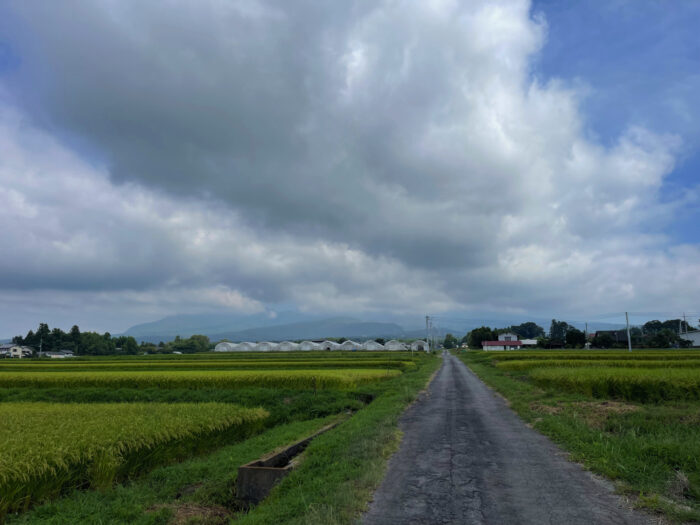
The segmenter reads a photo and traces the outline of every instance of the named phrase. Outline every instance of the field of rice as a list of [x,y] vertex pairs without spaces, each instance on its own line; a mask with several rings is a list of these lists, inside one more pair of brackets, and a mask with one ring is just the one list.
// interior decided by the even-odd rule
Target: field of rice
[[260,428],[267,415],[266,410],[216,403],[184,404],[70,404],[48,403],[0,403],[0,441],[2,448],[0,455],[0,521],[6,513],[24,509],[37,501],[54,496],[70,488],[89,487],[106,488],[115,480],[126,478],[151,466],[183,457],[226,440],[245,437]]
[[64,371],[38,371],[4,372],[0,373],[0,387],[68,388],[93,387],[128,388],[228,388],[261,387],[316,389],[345,389],[354,388],[360,385],[397,376],[402,372],[395,369],[333,369],[295,370],[232,370],[122,371],[117,370],[84,372]]
[[634,352],[616,351],[543,351],[492,353],[487,356],[497,368],[504,371],[525,373],[531,381],[541,387],[580,393],[599,398],[612,398],[647,403],[671,400],[700,400],[700,351],[688,350],[647,350]]

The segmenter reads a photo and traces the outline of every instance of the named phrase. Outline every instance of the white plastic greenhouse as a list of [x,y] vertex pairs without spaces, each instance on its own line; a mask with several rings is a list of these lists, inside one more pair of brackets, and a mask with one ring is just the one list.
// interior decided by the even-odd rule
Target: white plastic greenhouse
[[254,350],[256,351],[265,352],[273,351],[277,350],[277,344],[272,342],[258,342],[255,346]]
[[407,349],[405,344],[399,341],[395,340],[391,340],[387,342],[386,342],[384,346],[385,350],[405,350]]
[[411,343],[410,348],[411,350],[416,351],[425,351],[427,352],[429,347],[427,342],[422,340],[416,340]]
[[362,348],[362,345],[359,343],[351,340],[347,340],[340,344],[339,350],[357,350]]
[[384,350],[384,345],[381,344],[374,340],[367,340],[362,344],[362,348],[365,350],[377,351],[378,350]]
[[214,351],[217,352],[230,352],[235,351],[237,346],[235,343],[227,342],[220,342],[215,346]]
[[321,345],[317,343],[310,341],[302,341],[299,345],[298,350],[305,351],[321,350]]
[[332,341],[327,340],[320,344],[321,348],[319,349],[328,351],[329,350],[339,350],[341,346],[337,343]]
[[299,349],[299,344],[293,342],[287,341],[283,341],[277,345],[277,350],[280,351],[294,351]]
[[246,352],[251,351],[255,351],[256,349],[256,344],[251,342],[241,342],[236,345],[236,350]]

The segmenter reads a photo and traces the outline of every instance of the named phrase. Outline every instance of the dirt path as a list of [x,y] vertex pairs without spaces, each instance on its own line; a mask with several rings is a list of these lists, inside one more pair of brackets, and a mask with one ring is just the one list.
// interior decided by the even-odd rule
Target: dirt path
[[563,452],[543,436],[528,427],[457,358],[446,353],[443,365],[424,396],[405,412],[401,422],[404,438],[400,449],[390,461],[387,476],[378,490],[363,523],[368,525],[415,524],[569,525],[618,524],[640,525],[653,522],[645,515],[626,509],[607,483],[597,479],[577,465],[566,460]]

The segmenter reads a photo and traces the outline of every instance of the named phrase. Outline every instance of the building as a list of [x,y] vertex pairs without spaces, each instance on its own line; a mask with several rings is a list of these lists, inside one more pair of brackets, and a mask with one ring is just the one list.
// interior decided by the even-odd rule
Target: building
[[254,351],[266,352],[278,350],[277,349],[278,346],[277,343],[269,342],[258,342],[255,346]]
[[538,343],[536,339],[524,339],[520,341],[522,342],[523,347],[533,347],[537,346]]
[[429,351],[429,347],[427,342],[422,340],[416,340],[418,341],[413,341],[410,345],[410,349],[413,351]]
[[74,353],[72,351],[66,350],[61,350],[63,351],[55,352],[48,352],[44,353],[44,355],[50,358],[55,359],[59,359],[70,358],[74,357]]
[[235,345],[235,350],[241,352],[248,352],[255,351],[256,349],[256,344],[252,342],[242,342]]
[[499,334],[498,339],[500,341],[518,341],[519,339],[518,335],[511,332],[504,332],[506,333]]
[[371,351],[375,351],[384,350],[384,345],[374,340],[366,340],[362,345],[362,349]]
[[302,341],[299,345],[298,350],[305,351],[311,351],[320,350],[322,346],[318,343],[310,341]]
[[322,350],[328,351],[339,350],[340,346],[337,342],[326,340],[321,343],[320,348]]
[[387,342],[386,342],[384,346],[386,350],[396,351],[407,350],[407,348],[405,344],[399,341],[395,340],[391,340]]
[[692,347],[700,347],[700,330],[691,331],[684,333],[680,334],[681,339],[684,339],[690,341]]
[[25,358],[33,356],[33,350],[29,347],[17,345],[12,345],[8,348],[6,348],[6,356],[12,358]]
[[522,342],[517,340],[513,341],[504,340],[502,341],[482,341],[482,349],[491,351],[494,350],[517,350],[522,348]]
[[340,344],[339,350],[350,350],[354,351],[362,348],[362,345],[359,343],[351,340],[347,340]]
[[228,352],[237,351],[237,346],[239,346],[234,343],[224,341],[217,344],[214,349],[215,352]]
[[299,349],[299,344],[293,342],[287,341],[283,341],[277,345],[277,350],[280,351],[294,351]]

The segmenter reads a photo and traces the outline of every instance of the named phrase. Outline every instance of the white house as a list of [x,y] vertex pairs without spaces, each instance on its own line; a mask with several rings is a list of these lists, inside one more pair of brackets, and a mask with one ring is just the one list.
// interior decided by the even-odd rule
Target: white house
[[299,344],[293,342],[287,341],[283,341],[277,345],[277,350],[280,351],[294,351],[299,349]]
[[9,357],[14,358],[24,358],[29,357],[33,354],[33,350],[31,348],[24,346],[14,345],[9,350]]
[[427,342],[422,340],[415,340],[417,341],[413,341],[410,345],[410,349],[414,351],[429,351],[429,347]]
[[321,342],[320,349],[322,350],[329,351],[336,350],[340,349],[340,345],[336,342],[335,342],[327,340],[322,343]]
[[522,346],[522,341],[514,341],[502,340],[500,341],[482,341],[482,349],[491,351],[494,350],[519,350]]
[[407,348],[405,344],[399,341],[395,340],[391,340],[387,342],[386,342],[384,346],[386,350],[406,350]]
[[220,342],[215,346],[214,351],[217,352],[229,352],[236,351],[238,346],[234,343],[228,342]]
[[362,349],[366,350],[375,351],[383,350],[384,349],[384,345],[374,340],[366,340],[362,345]]
[[347,340],[340,344],[340,350],[357,350],[362,348],[362,345],[359,343],[351,340]]
[[499,334],[498,339],[500,341],[517,341],[519,340],[518,335],[510,332],[504,332],[506,333]]
[[310,341],[302,341],[299,345],[298,349],[302,351],[309,351],[320,350],[321,348],[321,344]]
[[241,342],[236,345],[236,351],[244,352],[248,352],[255,351],[256,349],[256,344],[251,342]]
[[258,342],[255,346],[254,350],[256,351],[265,352],[273,351],[277,350],[277,344],[272,342]]
[[695,331],[690,331],[686,333],[681,334],[680,337],[691,342],[691,346],[696,347],[700,347],[700,330],[693,330]]

